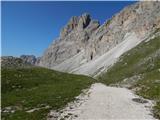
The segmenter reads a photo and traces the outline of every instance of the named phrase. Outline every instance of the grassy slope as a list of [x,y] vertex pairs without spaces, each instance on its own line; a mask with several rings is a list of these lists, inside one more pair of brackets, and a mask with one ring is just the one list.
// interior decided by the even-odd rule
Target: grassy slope
[[140,80],[139,80],[131,86],[133,87],[132,88],[140,87],[139,91],[135,91],[138,92],[136,93],[146,98],[155,100],[156,102],[157,100],[157,104],[154,111],[156,117],[160,118],[160,37],[156,37],[156,38],[151,40],[148,42],[144,42],[127,52],[128,53],[123,54],[119,61],[110,68],[107,72],[100,76],[99,75],[99,80],[108,85],[113,84],[121,83],[124,79],[129,78],[135,76],[141,76]]
[[[68,74],[66,73],[57,72],[52,70],[47,69],[38,67],[34,67],[32,68],[28,68],[8,69],[4,69],[3,67],[1,75],[2,77],[1,81],[2,85],[2,110],[7,107],[10,106],[17,111],[13,113],[3,113],[2,111],[2,119],[13,120],[38,120],[45,119],[50,109],[59,109],[63,107],[69,102],[75,99],[74,98],[74,97],[79,95],[82,91],[81,90],[86,88],[90,86],[92,84],[93,80],[93,79],[85,76]],[[51,107],[49,108],[44,108],[30,113],[25,112],[33,108],[39,108],[43,107],[48,105]]]

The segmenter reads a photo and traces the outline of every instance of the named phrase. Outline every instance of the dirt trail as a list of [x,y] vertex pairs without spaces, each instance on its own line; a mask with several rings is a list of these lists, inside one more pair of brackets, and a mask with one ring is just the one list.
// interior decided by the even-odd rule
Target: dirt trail
[[[109,120],[113,119],[122,120],[134,120],[140,120],[145,119],[149,120],[154,119],[152,115],[150,109],[151,111],[152,102],[147,100],[147,102],[143,103],[139,103],[132,100],[134,98],[139,98],[139,96],[137,96],[131,91],[125,88],[108,87],[103,84],[99,83],[94,83],[89,90],[86,95],[81,95],[77,98],[80,100],[69,104],[68,105],[64,110],[62,110],[57,119],[59,119],[63,118],[71,120],[71,119],[78,120],[98,120],[102,119]],[[52,115],[56,113],[52,111],[50,114]],[[51,120],[53,120],[56,118],[51,118]]]

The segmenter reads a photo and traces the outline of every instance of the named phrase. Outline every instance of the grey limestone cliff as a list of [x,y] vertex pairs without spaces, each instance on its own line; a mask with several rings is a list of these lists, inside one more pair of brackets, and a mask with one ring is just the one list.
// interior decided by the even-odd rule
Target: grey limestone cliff
[[[100,68],[111,65],[112,61],[113,61],[123,53],[135,46],[142,41],[154,33],[154,31],[160,28],[160,2],[157,1],[151,2],[144,1],[146,2],[137,2],[130,6],[126,7],[118,13],[113,16],[103,24],[101,26],[97,20],[93,20],[89,14],[85,13],[79,17],[75,16],[71,18],[66,26],[61,30],[59,38],[53,41],[53,42],[49,47],[44,53],[40,60],[39,65],[45,67],[62,71],[69,72],[84,74],[95,74]],[[97,62],[97,66],[93,68],[88,69],[89,65],[95,65],[92,63],[95,63],[106,54],[115,54],[116,50],[113,50],[120,46],[117,52],[121,52],[116,57],[105,55],[108,57],[99,63]],[[90,73],[91,69],[95,69],[95,71]],[[105,60],[110,60],[106,64]],[[99,66],[98,64],[103,64],[104,65]],[[86,72],[82,72],[86,70]]]

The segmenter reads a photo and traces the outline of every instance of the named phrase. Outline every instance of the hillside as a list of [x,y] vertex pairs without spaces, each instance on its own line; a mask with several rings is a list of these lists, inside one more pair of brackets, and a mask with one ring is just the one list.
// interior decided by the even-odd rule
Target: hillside
[[[88,119],[153,119],[157,118],[160,119],[160,1],[140,1],[126,7],[106,21],[102,25],[87,13],[85,13],[79,16],[73,16],[66,25],[61,30],[58,38],[55,39],[44,52],[42,56],[37,58],[33,55],[23,55],[19,57],[5,56],[7,57],[1,57],[1,108],[2,120],[42,120],[81,119],[79,120]],[[152,108],[154,102],[153,115],[152,114]]]
[[160,118],[160,36],[154,38],[149,41],[145,41],[140,44],[134,48],[127,52],[121,56],[119,61],[115,64],[105,73],[99,76],[99,80],[104,83],[108,85],[120,86],[130,88],[128,89],[133,89],[139,95],[157,102],[155,106],[154,112],[156,117]]
[[157,28],[160,28],[160,1],[140,1],[142,2],[137,2],[131,5],[126,7],[113,16],[108,20],[107,20],[101,25],[98,21],[91,17],[91,14],[85,13],[79,16],[73,16],[66,25],[61,30],[58,38],[53,41],[46,50],[42,56],[38,65],[48,68],[60,71],[79,74],[83,74],[93,76],[97,75],[106,70],[111,65],[117,61],[117,60],[122,54],[131,49],[154,33]]
[[47,118],[47,113],[48,115],[49,110],[57,110],[63,107],[69,102],[74,100],[76,95],[77,97],[82,91],[82,89],[85,89],[89,87],[93,81],[93,79],[88,77],[78,75],[74,75],[65,73],[58,72],[44,68],[38,67],[19,68],[13,67],[15,68],[2,68],[1,79],[2,91],[1,89],[2,101],[2,120],[43,120]]

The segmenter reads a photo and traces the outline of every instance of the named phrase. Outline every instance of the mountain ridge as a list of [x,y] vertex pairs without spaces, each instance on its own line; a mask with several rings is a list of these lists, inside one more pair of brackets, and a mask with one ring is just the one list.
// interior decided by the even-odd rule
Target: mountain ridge
[[[72,17],[66,26],[62,29],[60,33],[60,37],[55,40],[43,54],[38,65],[48,68],[53,69],[60,71],[74,73],[79,74],[92,75],[99,74],[101,68],[104,67],[103,70],[107,70],[105,69],[112,64],[107,64],[110,63],[114,63],[119,56],[128,50],[132,48],[148,37],[158,28],[160,28],[160,2],[156,1],[152,2],[150,1],[146,2],[138,2],[125,8],[115,15],[109,20],[107,20],[104,24],[100,25],[98,21],[92,20],[90,15],[86,13],[78,17]],[[96,70],[86,68],[87,64],[93,63],[93,61],[97,61],[103,55],[109,52],[120,44],[124,41],[128,41],[132,41],[129,43],[129,42],[116,51],[115,52],[121,51],[121,54],[115,57],[111,57],[109,62],[107,63],[105,61],[107,58],[101,62],[105,64],[94,68]],[[130,45],[131,47],[125,48]]]

